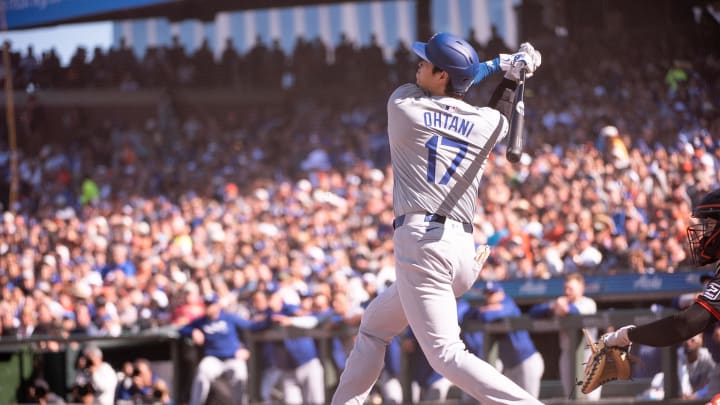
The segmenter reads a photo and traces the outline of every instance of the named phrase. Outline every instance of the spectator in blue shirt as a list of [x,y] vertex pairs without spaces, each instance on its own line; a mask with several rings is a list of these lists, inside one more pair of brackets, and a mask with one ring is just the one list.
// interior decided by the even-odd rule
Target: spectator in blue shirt
[[247,404],[246,386],[248,373],[246,361],[250,354],[241,341],[238,333],[238,329],[256,330],[266,326],[266,321],[255,323],[223,311],[217,295],[213,294],[205,297],[206,315],[195,320],[180,329],[180,335],[187,337],[191,337],[194,343],[203,347],[204,353],[192,385],[190,405],[203,405],[208,395],[212,382],[223,374],[229,375],[233,390],[233,405]]
[[[283,372],[281,379],[283,395],[283,403],[290,405],[297,404],[319,405],[325,403],[324,371],[313,337],[300,337],[299,338],[285,339],[277,344],[273,345],[273,358],[277,365]],[[284,303],[281,291],[276,291],[269,296],[269,314],[271,319],[281,325],[308,329],[316,326],[327,316],[318,316],[314,315],[298,316],[301,312],[299,306]]]
[[[537,350],[527,330],[516,330],[506,334],[498,335],[498,345],[499,359],[502,363],[502,372],[509,378],[535,397],[539,398],[541,380],[544,372],[544,360],[542,356]],[[487,282],[484,289],[485,303],[481,306],[471,308],[465,315],[464,321],[473,319],[488,323],[507,318],[521,316],[521,311],[512,298],[506,294],[502,286],[497,282]]]

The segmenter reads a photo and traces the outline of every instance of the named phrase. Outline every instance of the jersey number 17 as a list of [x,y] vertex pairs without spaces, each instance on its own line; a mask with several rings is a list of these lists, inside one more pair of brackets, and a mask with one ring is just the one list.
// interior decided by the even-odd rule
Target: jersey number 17
[[428,150],[427,182],[436,183],[436,169],[438,158],[438,154],[443,152],[446,149],[439,149],[439,145],[449,146],[458,150],[450,165],[438,183],[439,184],[447,184],[459,166],[466,155],[467,151],[468,143],[450,138],[444,137],[435,134],[426,142],[425,146]]

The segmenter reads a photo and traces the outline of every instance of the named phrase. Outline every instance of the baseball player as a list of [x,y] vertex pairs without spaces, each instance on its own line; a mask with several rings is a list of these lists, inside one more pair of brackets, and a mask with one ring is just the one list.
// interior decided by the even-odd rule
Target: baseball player
[[[597,303],[591,298],[584,295],[585,289],[584,277],[579,273],[571,273],[565,276],[564,287],[564,294],[550,301],[534,305],[529,310],[529,315],[536,318],[545,317],[564,317],[570,315],[588,315],[597,313]],[[576,331],[559,330],[559,340],[561,352],[559,359],[559,368],[561,381],[565,395],[569,397],[573,391],[576,377],[570,373],[570,362],[575,356],[575,349],[570,344],[570,333],[576,333]],[[595,401],[600,399],[602,390],[599,388],[582,398]],[[593,338],[597,338],[597,328],[589,328],[588,331]],[[584,351],[584,358],[589,358],[591,350],[588,346]],[[581,393],[577,395],[586,395]]]
[[[394,180],[394,237],[396,281],[371,302],[363,316],[356,341],[332,400],[333,404],[362,404],[382,370],[386,345],[409,324],[416,335],[420,347],[435,370],[453,383],[484,404],[539,403],[537,400],[491,366],[468,352],[460,338],[455,298],[466,292],[476,279],[480,268],[474,260],[473,220],[481,176],[489,155],[495,146],[507,133],[513,94],[522,68],[530,75],[541,64],[541,55],[529,44],[522,44],[521,51],[513,55],[504,55],[482,64],[476,52],[464,39],[448,33],[438,33],[426,43],[416,42],[412,48],[420,58],[414,84],[404,84],[393,92],[387,103],[389,139]],[[462,100],[471,85],[500,70],[506,70],[506,79],[499,84],[490,101],[490,107],[475,107]]]
[[[299,337],[284,340],[273,345],[275,351],[274,355],[278,365],[283,372],[281,379],[283,395],[283,404],[298,405],[302,404],[317,405],[325,403],[324,372],[313,337]],[[272,320],[283,326],[292,326],[304,328],[311,328],[320,323],[321,314],[293,318],[300,310],[299,306],[284,302],[282,292],[278,290],[269,296],[269,314]]]
[[[543,356],[537,351],[527,330],[516,330],[503,335],[499,339],[499,358],[502,363],[502,370],[505,375],[536,397],[540,396],[541,380],[545,369]],[[522,313],[513,299],[506,294],[499,282],[488,282],[484,289],[485,301],[484,305],[471,308],[465,315],[464,320],[476,319],[488,323],[511,317],[520,317]]]
[[244,329],[257,330],[267,326],[268,322],[264,321],[255,323],[223,311],[217,295],[213,294],[204,298],[206,309],[206,315],[196,319],[179,330],[180,336],[191,337],[195,344],[203,346],[204,356],[200,362],[191,389],[190,405],[203,405],[209,393],[212,382],[226,372],[230,374],[233,391],[233,405],[247,403],[247,396],[245,390],[248,375],[246,361],[249,356],[249,352],[242,344],[238,335],[237,329]]
[[[701,295],[686,309],[668,317],[641,326],[629,325],[620,328],[601,337],[605,344],[609,346],[627,346],[634,343],[657,347],[678,344],[702,332],[713,323],[720,320],[720,189],[716,189],[703,197],[693,208],[692,216],[698,219],[698,223],[691,225],[687,228],[688,241],[693,259],[698,266],[714,264],[715,268],[714,277],[708,281]],[[716,367],[708,390],[710,394],[720,393],[720,367]]]
[[410,372],[411,382],[412,403],[432,401],[442,403],[446,401],[448,393],[453,384],[450,381],[439,374],[431,367],[427,358],[418,346],[417,338],[412,331],[411,328],[407,328],[401,343],[402,349],[408,356],[408,367]]

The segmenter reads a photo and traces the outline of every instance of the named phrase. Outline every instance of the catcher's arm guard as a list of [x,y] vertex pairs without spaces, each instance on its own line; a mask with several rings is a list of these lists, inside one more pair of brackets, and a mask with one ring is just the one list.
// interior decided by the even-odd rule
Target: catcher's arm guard
[[628,353],[630,345],[626,347],[614,346],[606,346],[602,338],[597,342],[593,342],[587,330],[583,329],[584,334],[592,353],[585,366],[583,380],[577,384],[581,386],[581,393],[587,394],[593,391],[601,385],[614,380],[628,380],[631,376],[631,365]]

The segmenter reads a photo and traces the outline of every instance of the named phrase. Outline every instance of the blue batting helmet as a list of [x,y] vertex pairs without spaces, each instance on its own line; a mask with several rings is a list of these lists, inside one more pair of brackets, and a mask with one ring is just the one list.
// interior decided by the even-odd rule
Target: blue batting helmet
[[479,58],[475,50],[468,42],[461,38],[449,33],[437,33],[431,37],[427,43],[417,42],[413,45],[414,52],[421,58],[448,73],[452,83],[453,91],[460,94],[466,93],[480,69],[480,63]]

